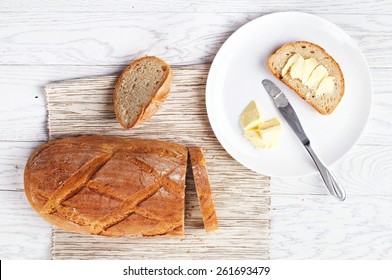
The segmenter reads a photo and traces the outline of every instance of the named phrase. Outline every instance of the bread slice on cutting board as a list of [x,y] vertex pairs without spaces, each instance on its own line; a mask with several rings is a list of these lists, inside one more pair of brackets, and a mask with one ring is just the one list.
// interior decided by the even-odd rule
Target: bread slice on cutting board
[[204,155],[201,147],[189,147],[188,150],[193,174],[197,193],[198,198],[203,220],[204,226],[206,232],[210,232],[214,231],[218,229],[218,222],[215,210],[211,189]]
[[[340,102],[345,90],[345,84],[343,74],[339,65],[325,50],[316,44],[304,41],[285,44],[269,57],[267,64],[269,71],[275,76],[292,89],[302,98],[323,115],[331,114]],[[301,67],[299,76],[297,68],[291,77],[291,71],[293,68],[290,59],[292,60],[300,56],[302,64],[294,66],[296,68]],[[312,79],[312,75],[317,76],[324,79],[319,80],[315,83],[315,79]]]
[[114,100],[114,111],[117,119],[124,128],[130,129],[153,116],[167,97],[169,93],[172,80],[172,72],[169,65],[161,59],[153,56],[146,56],[136,60],[123,71],[116,83],[113,96]]

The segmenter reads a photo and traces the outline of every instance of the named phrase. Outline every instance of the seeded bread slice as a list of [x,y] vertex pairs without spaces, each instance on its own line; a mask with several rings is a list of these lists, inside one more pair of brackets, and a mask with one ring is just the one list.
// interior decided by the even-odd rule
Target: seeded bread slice
[[[316,44],[304,41],[300,41],[292,43],[288,43],[279,48],[276,52],[269,57],[267,64],[269,71],[275,76],[292,89],[302,98],[319,112],[325,115],[332,113],[339,103],[343,95],[344,95],[345,85],[343,74],[338,63],[322,48]],[[328,75],[334,78],[334,88],[331,94],[324,94],[316,98],[315,92],[311,91],[297,79],[292,79],[288,72],[282,77],[282,70],[291,56],[296,53],[300,54],[305,59],[312,58],[316,59],[318,63],[324,66],[328,71]]]
[[113,96],[114,100],[114,111],[119,122],[124,128],[129,129],[152,117],[167,97],[169,93],[172,80],[172,73],[169,65],[159,58],[152,56],[146,56],[136,60],[123,71],[116,83]]

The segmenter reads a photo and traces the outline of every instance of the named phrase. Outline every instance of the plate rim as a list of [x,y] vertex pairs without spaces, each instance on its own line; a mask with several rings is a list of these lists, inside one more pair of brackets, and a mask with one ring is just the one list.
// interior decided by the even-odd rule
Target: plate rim
[[218,131],[217,125],[218,126],[212,118],[212,97],[209,88],[211,88],[212,79],[213,79],[211,74],[217,66],[217,58],[219,59],[222,54],[224,48],[246,27],[250,25],[256,24],[256,22],[268,17],[295,16],[302,16],[311,17],[322,22],[333,26],[343,34],[351,45],[356,49],[361,58],[366,70],[369,81],[370,90],[369,97],[370,101],[367,109],[365,121],[363,123],[360,132],[349,149],[337,157],[328,167],[333,167],[343,159],[358,143],[369,121],[370,115],[373,105],[373,94],[374,92],[372,75],[370,69],[370,68],[365,56],[359,46],[353,38],[340,27],[334,23],[322,17],[310,13],[293,11],[286,11],[284,12],[269,13],[256,18],[242,25],[231,34],[220,47],[215,56],[211,64],[206,81],[205,102],[208,120],[215,135],[220,144],[232,158],[245,167],[257,173],[265,176],[281,178],[296,178],[314,175],[319,173],[316,167],[314,171],[296,175],[283,175],[262,173],[254,169],[240,160],[230,151],[224,146],[225,141],[220,140],[223,138]]

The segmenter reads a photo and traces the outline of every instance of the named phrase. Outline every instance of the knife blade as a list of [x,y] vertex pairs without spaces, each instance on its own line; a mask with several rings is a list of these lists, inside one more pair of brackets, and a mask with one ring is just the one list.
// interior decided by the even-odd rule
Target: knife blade
[[275,105],[284,118],[295,133],[308,152],[312,158],[319,172],[329,191],[333,196],[342,201],[344,200],[346,196],[344,188],[341,185],[328,169],[312,148],[310,144],[310,141],[305,132],[296,113],[283,92],[271,81],[267,79],[263,79],[262,83],[265,89],[272,99]]
[[300,122],[293,108],[286,97],[284,93],[270,80],[264,79],[262,83],[267,92],[273,100],[275,105],[288,123],[289,125],[301,141],[303,145],[309,144],[310,142],[304,131]]

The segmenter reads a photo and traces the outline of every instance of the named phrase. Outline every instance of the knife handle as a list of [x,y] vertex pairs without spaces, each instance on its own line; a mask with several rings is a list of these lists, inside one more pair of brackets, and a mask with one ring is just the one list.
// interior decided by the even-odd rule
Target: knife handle
[[320,159],[310,145],[310,143],[306,145],[304,145],[307,150],[312,158],[318,170],[330,193],[340,201],[344,201],[346,197],[346,194],[344,189],[333,174],[331,173],[325,165]]

